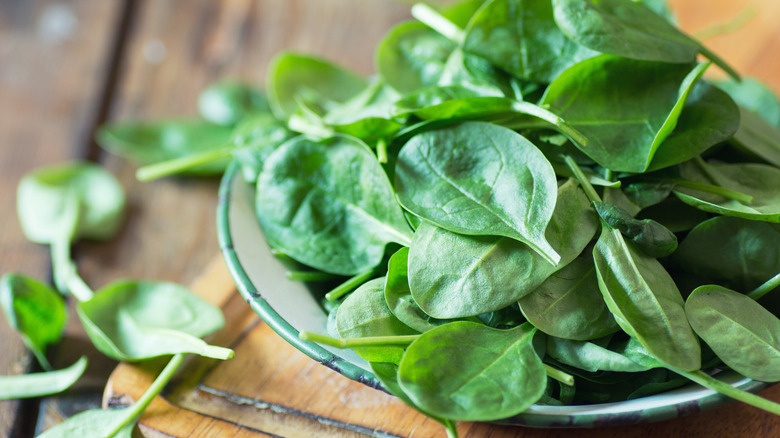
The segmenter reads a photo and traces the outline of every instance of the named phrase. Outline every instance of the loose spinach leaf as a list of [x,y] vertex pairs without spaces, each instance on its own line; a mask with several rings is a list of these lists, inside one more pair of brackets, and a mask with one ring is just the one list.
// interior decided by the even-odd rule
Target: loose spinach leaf
[[555,24],[551,2],[547,0],[492,0],[487,2],[477,11],[467,27],[463,47],[464,51],[481,56],[501,68],[524,80],[546,83],[552,82],[561,72],[570,66],[597,53],[578,44],[566,37]]
[[200,338],[224,326],[224,319],[220,310],[198,297],[182,286],[172,283],[141,281],[120,281],[111,284],[96,293],[92,299],[78,304],[77,313],[86,331],[96,348],[108,356],[118,360],[137,361],[160,356],[187,352],[222,359],[230,358],[234,354],[231,350],[206,344]]
[[[230,139],[232,128],[200,120],[164,120],[151,122],[114,122],[102,125],[96,134],[96,140],[101,147],[111,153],[140,164],[153,164],[224,148]],[[183,174],[200,175],[213,175],[222,173],[227,165],[229,159],[222,159],[185,170]]]
[[697,339],[685,317],[683,299],[672,278],[658,261],[643,254],[634,248],[630,242],[625,241],[619,231],[603,226],[602,232],[593,252],[599,283],[599,287],[606,303],[621,328],[634,338],[655,357],[674,368],[685,370],[698,370],[700,366],[700,347]]
[[[672,64],[634,60],[608,55],[600,55],[574,65],[559,75],[546,90],[542,102],[576,129],[583,133],[591,142],[586,145],[576,144],[581,150],[599,164],[614,171],[643,172],[648,168],[658,148],[674,129],[690,92],[706,68],[707,64],[700,64],[694,68],[689,64]],[[636,93],[636,89],[643,89],[643,93]]]
[[6,274],[0,280],[0,306],[10,326],[21,334],[25,345],[34,355],[43,369],[49,371],[54,369],[46,358],[47,347],[60,341],[66,318],[66,310],[64,301],[56,291],[32,278],[19,274]]
[[69,243],[78,238],[86,238],[104,240],[114,236],[122,223],[125,204],[124,190],[114,176],[100,166],[85,162],[71,162],[63,164],[39,168],[29,173],[20,181],[17,192],[17,210],[21,226],[26,237],[33,242],[46,244],[58,240],[67,239]]
[[564,34],[581,45],[597,51],[634,59],[672,63],[689,63],[694,61],[697,53],[702,53],[735,78],[739,77],[735,71],[713,53],[699,43],[680,31],[665,18],[655,13],[641,2],[621,0],[553,0],[554,17],[558,26]]
[[552,167],[537,148],[522,136],[508,129],[482,122],[467,122],[454,127],[423,133],[414,137],[401,149],[396,166],[396,190],[400,203],[413,213],[444,228],[460,233],[474,235],[502,235],[522,241],[538,252],[552,264],[557,264],[561,258],[545,239],[544,231],[552,215],[556,196],[556,179]]
[[243,118],[251,114],[269,112],[270,108],[264,93],[248,84],[233,80],[225,80],[214,83],[201,92],[198,99],[198,108],[204,119],[220,125],[231,126],[235,125]]
[[759,381],[772,382],[780,381],[780,319],[749,297],[717,285],[707,285],[696,288],[686,301],[685,310],[691,325],[696,332],[712,349],[725,364],[740,374]]
[[266,237],[271,245],[304,264],[328,272],[346,275],[354,275],[377,266],[383,257],[385,247],[390,241],[408,245],[412,234],[383,169],[365,144],[354,138],[340,135],[319,142],[303,137],[292,139],[280,147],[269,156],[258,180],[256,211]]
[[575,259],[545,280],[540,286],[527,295],[519,299],[518,303],[527,320],[541,331],[554,337],[584,341],[606,336],[619,330],[600,293],[595,268],[591,259],[580,257]]
[[269,104],[276,117],[282,120],[286,120],[301,109],[301,105],[314,109],[316,113],[323,114],[336,104],[345,102],[359,93],[366,87],[367,83],[363,78],[338,66],[314,57],[290,52],[281,52],[270,63],[266,79],[266,86]]
[[37,397],[60,393],[68,388],[79,379],[85,370],[87,365],[87,357],[81,357],[77,362],[65,369],[45,372],[10,376],[0,376],[0,400],[5,400],[22,398]]
[[752,197],[752,202],[748,203],[685,187],[677,187],[673,193],[684,202],[704,211],[724,215],[771,222],[780,222],[780,193],[777,189],[780,185],[780,168],[768,165],[752,163],[729,163],[707,162],[700,160],[693,160],[682,164],[681,169],[682,176],[687,179],[717,186]]
[[766,222],[749,220],[726,216],[719,216],[701,223],[689,232],[672,258],[674,264],[688,272],[701,276],[708,281],[713,282],[747,293],[780,272],[780,225]]
[[546,238],[561,257],[560,262],[554,265],[549,263],[532,248],[514,239],[495,236],[468,236],[459,234],[425,223],[421,224],[416,231],[409,252],[409,285],[415,301],[426,314],[439,318],[453,318],[476,315],[501,309],[511,304],[532,291],[553,273],[565,266],[579,254],[591,240],[597,229],[597,220],[584,195],[572,179],[558,190],[556,207],[545,233]]
[[[419,332],[400,321],[390,310],[385,299],[385,283],[386,279],[384,277],[367,281],[346,298],[339,308],[336,318],[336,325],[340,338],[348,338],[413,335]],[[367,346],[365,347],[354,347],[355,352],[367,361],[374,362],[380,362],[399,363],[404,352],[404,346]]]
[[507,418],[522,412],[542,396],[547,383],[544,366],[534,350],[532,340],[536,330],[527,323],[510,330],[496,330],[477,323],[465,322],[453,322],[428,331],[408,346],[398,370],[398,383],[405,394],[424,411],[443,418],[468,421],[486,421]]
[[651,219],[638,220],[633,218],[629,213],[617,206],[601,202],[594,202],[594,207],[599,215],[610,227],[619,231],[633,242],[640,251],[653,258],[661,258],[671,254],[678,248],[677,237],[668,229],[659,223]]

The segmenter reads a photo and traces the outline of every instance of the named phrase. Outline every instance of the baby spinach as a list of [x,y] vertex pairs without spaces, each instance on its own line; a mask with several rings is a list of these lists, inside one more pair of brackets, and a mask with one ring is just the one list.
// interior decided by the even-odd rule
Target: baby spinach
[[224,319],[220,310],[199,298],[184,287],[173,283],[120,281],[104,287],[90,300],[78,304],[77,313],[89,337],[98,350],[110,357],[120,360],[137,361],[165,355],[181,353],[192,353],[222,359],[232,358],[232,350],[206,344],[200,338],[224,326]]
[[634,59],[675,63],[689,63],[694,61],[697,54],[702,53],[729,74],[738,79],[739,75],[716,55],[699,43],[679,30],[665,18],[655,13],[641,2],[620,0],[553,0],[554,15],[556,23],[564,34],[581,45],[597,51]]
[[[406,325],[393,315],[385,300],[385,278],[376,278],[365,283],[346,298],[337,311],[336,320],[336,326],[340,337],[345,339],[352,338],[413,335],[419,332]],[[401,346],[389,347],[374,347],[368,346],[355,348],[356,353],[368,361],[398,363],[405,349]]]
[[707,343],[725,364],[742,375],[759,381],[772,382],[780,381],[780,319],[749,297],[717,285],[708,285],[697,288],[685,302],[685,310],[692,327]]
[[245,117],[254,113],[271,111],[267,99],[261,91],[248,84],[232,80],[225,80],[214,83],[201,92],[198,99],[198,106],[200,114],[207,120],[220,125],[233,126]]
[[656,258],[664,257],[671,254],[676,250],[678,245],[676,236],[668,229],[659,223],[651,219],[636,220],[630,214],[621,208],[607,203],[597,201],[593,203],[595,208],[602,220],[606,222],[610,227],[619,231],[633,242],[640,251],[649,256]]
[[486,421],[507,418],[523,411],[541,397],[547,384],[547,379],[544,367],[533,347],[533,336],[536,330],[529,324],[522,324],[511,330],[497,330],[473,322],[453,322],[427,331],[408,346],[398,369],[398,383],[404,393],[425,412],[445,418],[468,421]]
[[6,274],[0,280],[0,306],[10,326],[21,334],[24,344],[34,355],[43,369],[49,371],[54,370],[46,357],[47,347],[60,341],[62,333],[66,320],[66,310],[64,301],[56,291],[32,278],[19,274]]
[[468,122],[457,126],[419,134],[411,139],[400,151],[395,174],[398,199],[405,208],[427,220],[455,232],[474,235],[502,235],[524,242],[553,264],[557,264],[561,257],[544,238],[544,230],[552,215],[556,196],[555,174],[547,160],[536,147],[522,136],[508,129],[482,122]]
[[634,372],[645,371],[649,368],[632,360],[618,352],[612,351],[592,342],[563,339],[548,335],[546,353],[555,360],[566,365],[590,372],[602,371],[621,372]]
[[421,224],[416,231],[409,252],[409,285],[415,301],[427,314],[437,318],[452,318],[476,315],[501,309],[516,301],[536,288],[550,275],[567,264],[579,254],[591,240],[597,228],[596,218],[584,194],[571,180],[558,190],[557,203],[545,235],[550,244],[559,252],[561,259],[557,265],[550,264],[537,252],[529,246],[510,238],[495,236],[468,236],[459,234],[425,223]]
[[550,0],[492,0],[487,2],[475,13],[465,31],[463,50],[480,56],[521,79],[537,82],[550,83],[564,70],[570,66],[597,53],[578,44],[566,37],[559,29],[553,19],[553,10]]
[[557,272],[553,274],[529,294],[519,299],[518,303],[523,314],[531,324],[541,331],[554,337],[577,340],[590,340],[611,334],[620,330],[600,295],[594,264],[590,258],[578,257]]
[[300,262],[324,271],[346,275],[353,275],[377,266],[383,257],[385,246],[392,241],[407,245],[411,239],[411,231],[398,204],[394,200],[393,190],[382,168],[365,144],[351,137],[337,136],[319,142],[303,137],[294,138],[281,146],[268,157],[258,180],[256,211],[264,232],[272,245]]
[[758,115],[766,121],[777,128],[780,128],[780,101],[774,91],[761,81],[755,78],[746,77],[739,81],[718,81],[713,84],[728,93],[737,103],[750,112]]
[[5,400],[22,398],[37,397],[54,394],[64,391],[79,379],[85,370],[87,365],[87,357],[81,357],[78,361],[65,369],[11,376],[0,376],[0,400]]

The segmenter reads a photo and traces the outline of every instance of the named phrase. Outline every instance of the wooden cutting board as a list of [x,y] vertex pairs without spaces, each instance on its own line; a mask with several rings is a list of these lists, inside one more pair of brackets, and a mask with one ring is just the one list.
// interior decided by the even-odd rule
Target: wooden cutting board
[[[289,345],[258,318],[237,291],[221,258],[217,257],[192,286],[193,292],[224,309],[227,325],[209,339],[210,343],[232,347],[236,357],[224,362],[192,357],[163,394],[154,401],[140,420],[141,430],[146,437],[204,438],[209,437],[444,437],[444,431],[438,424],[417,413],[393,397],[348,379],[314,361]],[[738,403],[732,403],[715,409],[663,422],[622,427],[571,430],[553,429],[535,429],[477,423],[459,423],[458,428],[461,437],[591,438],[711,437],[723,436],[751,438],[780,436],[780,418]],[[120,364],[112,374],[104,393],[104,407],[124,406],[141,397],[161,367],[161,362],[140,365]],[[761,393],[765,397],[780,402],[780,384]]]

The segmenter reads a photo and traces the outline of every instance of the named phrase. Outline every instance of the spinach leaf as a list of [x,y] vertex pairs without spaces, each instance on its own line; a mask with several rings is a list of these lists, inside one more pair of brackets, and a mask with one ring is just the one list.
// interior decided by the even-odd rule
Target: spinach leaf
[[332,127],[338,132],[354,136],[364,141],[373,141],[391,136],[402,126],[401,121],[393,120],[391,114],[394,104],[401,97],[397,92],[380,80],[373,80],[363,91],[344,103],[333,107],[323,118],[323,122]]
[[594,249],[593,254],[601,292],[607,305],[619,326],[661,361],[675,368],[685,370],[697,370],[700,366],[700,346],[685,317],[682,297],[673,280],[658,261],[643,254],[634,248],[631,243],[625,241],[619,231],[603,226],[602,233]]
[[517,88],[519,84],[507,73],[499,69],[488,60],[478,56],[466,53],[459,48],[451,53],[440,76],[437,86],[444,86],[459,85],[471,90],[481,96],[502,96],[519,98],[523,96],[517,96]]
[[[216,150],[223,148],[230,139],[232,128],[200,120],[165,120],[152,122],[116,122],[102,125],[96,134],[96,140],[101,147],[111,153],[140,164],[152,164]],[[223,172],[229,160],[221,159],[187,169],[182,173],[194,175],[215,175]]]
[[570,66],[597,53],[578,44],[566,37],[555,24],[551,2],[547,0],[492,0],[485,3],[472,18],[467,28],[463,45],[463,50],[480,56],[521,79],[537,82],[550,83],[564,70]]
[[718,195],[680,186],[675,188],[674,194],[684,202],[701,210],[722,215],[772,222],[780,222],[780,193],[777,189],[780,185],[780,168],[768,165],[752,163],[738,163],[734,164],[713,162],[705,162],[701,160],[692,160],[681,165],[682,176],[686,179],[713,185],[745,195],[753,199],[748,203],[739,200],[726,198]]
[[645,371],[649,368],[641,364],[634,362],[627,357],[619,353],[590,342],[557,338],[552,336],[547,336],[547,354],[558,362],[590,372],[602,371],[623,372],[634,372]]
[[535,329],[526,323],[510,330],[496,330],[477,323],[465,322],[452,322],[426,332],[408,346],[398,370],[398,383],[405,394],[424,411],[443,418],[468,421],[486,421],[507,418],[522,412],[543,395],[547,382],[544,366],[534,350],[532,341]]
[[734,135],[733,142],[739,147],[758,156],[763,160],[775,166],[780,167],[780,130],[774,125],[770,123],[761,116],[740,106],[740,124],[738,129]]
[[319,142],[303,137],[294,138],[280,147],[269,156],[258,179],[256,206],[256,212],[266,237],[272,246],[306,265],[331,273],[353,275],[377,266],[383,257],[385,247],[390,241],[408,245],[412,234],[383,169],[365,144],[351,137],[339,135]]
[[[549,105],[550,109],[587,137],[590,141],[587,145],[577,144],[580,149],[600,165],[614,171],[639,172],[646,171],[658,148],[674,129],[690,92],[708,65],[700,64],[692,69],[691,64],[672,64],[634,60],[608,55],[600,55],[574,65],[559,75],[548,87],[542,100],[542,105]],[[638,88],[644,91],[637,93]]]
[[46,349],[51,345],[59,342],[66,320],[66,310],[64,301],[56,291],[32,278],[19,274],[6,274],[0,280],[0,306],[10,326],[21,334],[24,344],[34,355],[43,369],[49,371],[54,369],[46,358]]
[[255,113],[269,112],[270,108],[264,94],[248,84],[233,80],[222,80],[211,85],[201,92],[198,98],[198,106],[201,116],[208,121],[221,125],[232,126],[238,123],[242,118]]
[[[365,283],[349,295],[339,307],[336,316],[336,326],[340,337],[345,339],[352,338],[413,335],[419,332],[406,325],[393,315],[385,300],[385,277],[371,280]],[[355,352],[367,361],[374,362],[382,362],[399,363],[404,352],[404,346],[366,346],[364,347],[354,347]]]
[[780,128],[780,101],[774,91],[761,81],[755,78],[744,78],[740,81],[720,81],[714,82],[714,85],[728,93],[741,107],[753,113],[758,115],[776,128]]
[[684,307],[691,325],[696,332],[712,349],[725,364],[742,375],[759,381],[772,382],[780,381],[780,319],[749,297],[717,285],[708,285],[697,288],[688,298]]
[[703,222],[690,231],[680,245],[672,260],[676,266],[702,277],[707,280],[747,293],[780,272],[780,225],[766,222],[748,220],[729,216],[719,216]]
[[590,258],[578,257],[545,280],[542,284],[530,293],[520,298],[518,302],[521,310],[530,323],[541,331],[554,337],[577,340],[588,340],[606,336],[619,330],[600,293],[594,265]]
[[200,338],[224,326],[224,319],[220,310],[193,294],[188,289],[173,283],[120,281],[111,284],[96,293],[92,299],[78,304],[77,313],[89,337],[97,349],[108,356],[118,360],[137,361],[160,356],[187,352],[215,358],[226,359],[234,355],[231,350],[206,344]]
[[640,251],[653,258],[661,258],[671,254],[678,248],[677,237],[668,229],[659,223],[651,219],[638,220],[633,218],[629,213],[617,206],[601,202],[593,202],[594,206],[601,219],[607,223],[610,227],[619,231],[633,242]]
[[256,183],[258,177],[268,156],[282,144],[293,137],[293,133],[287,129],[285,125],[280,122],[268,112],[245,117],[236,127],[231,136],[231,152],[233,156],[240,164],[244,178],[247,182]]
[[336,104],[345,102],[359,93],[367,86],[366,81],[361,77],[340,67],[323,60],[310,56],[289,52],[281,52],[270,63],[266,79],[269,104],[275,116],[282,120],[286,120],[301,109],[301,105],[314,109],[316,113],[323,114]]
[[514,239],[495,236],[465,236],[423,222],[416,231],[409,250],[409,285],[415,301],[425,313],[437,318],[453,318],[476,315],[504,308],[535,289],[549,276],[565,266],[579,254],[591,240],[597,229],[596,217],[585,196],[572,179],[558,190],[556,207],[544,236],[562,258],[556,265],[550,264],[532,248]]
[[122,223],[125,204],[124,190],[114,176],[100,166],[86,162],[70,162],[62,164],[39,168],[25,175],[20,182],[17,191],[17,210],[22,230],[28,239],[37,243],[49,244],[57,240],[67,239],[68,244],[79,238],[105,240],[114,236]]
[[383,80],[397,91],[404,94],[413,92],[419,89],[437,84],[444,69],[451,52],[455,49],[456,45],[435,31],[418,22],[408,21],[395,26],[379,44],[376,50],[376,67]]
[[81,377],[87,366],[87,358],[82,356],[79,360],[72,365],[64,369],[44,372],[10,376],[0,376],[0,400],[36,397],[60,393],[70,387]]
[[467,122],[457,126],[419,134],[411,139],[400,151],[395,174],[397,195],[401,205],[413,213],[431,222],[455,232],[473,235],[501,235],[522,241],[539,253],[552,264],[557,264],[561,258],[545,239],[544,231],[552,215],[556,196],[556,178],[551,165],[536,147],[520,135],[508,129],[482,122]]
[[390,311],[403,323],[419,332],[424,332],[449,321],[438,320],[425,313],[414,300],[410,290],[408,279],[408,261],[409,247],[402,247],[388,260],[388,268],[385,285],[385,300]]
[[702,53],[733,77],[740,78],[735,71],[708,49],[679,30],[665,18],[658,15],[641,2],[621,0],[553,0],[554,17],[558,26],[564,34],[579,44],[594,50],[633,59],[674,63],[689,63],[694,61],[697,53]]

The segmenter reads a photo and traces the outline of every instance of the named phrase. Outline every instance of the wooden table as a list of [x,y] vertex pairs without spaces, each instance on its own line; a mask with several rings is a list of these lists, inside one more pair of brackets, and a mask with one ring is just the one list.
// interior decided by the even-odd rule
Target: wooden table
[[[95,127],[106,120],[143,119],[195,115],[197,93],[216,78],[233,77],[261,83],[270,58],[282,48],[315,53],[367,75],[372,72],[374,46],[391,25],[409,16],[407,4],[386,0],[74,0],[67,2],[48,0],[0,0],[0,211],[0,268],[50,280],[48,248],[25,241],[15,215],[15,188],[22,175],[37,166],[75,159],[97,160],[117,176],[128,192],[129,214],[120,236],[106,243],[82,242],[73,250],[85,282],[97,288],[115,279],[126,277],[193,283],[218,253],[214,213],[217,202],[217,179],[169,179],[141,184],[134,179],[135,166],[99,150],[91,138]],[[694,32],[732,18],[749,5],[761,12],[739,31],[709,39],[705,42],[742,72],[755,75],[780,91],[780,3],[776,0],[673,0],[683,28]],[[85,377],[67,394],[42,400],[0,401],[0,437],[27,437],[82,409],[99,406],[106,383],[116,364],[94,352],[75,318],[71,318],[64,343],[53,353],[55,366],[69,365],[79,354],[88,353],[92,362]],[[582,431],[507,429],[461,425],[463,436],[585,437],[622,436],[654,437],[679,436],[780,436],[780,419],[743,405],[733,404],[704,413],[652,425]],[[349,432],[349,424],[323,425],[315,419],[301,423],[295,413],[275,412],[264,426],[241,427],[236,419],[225,422],[235,429],[219,436],[356,436],[406,415],[402,410],[368,410],[359,403],[349,403],[350,388],[341,394],[342,405],[333,407],[369,426]],[[0,321],[0,374],[16,374],[31,370],[35,366],[16,335]],[[271,349],[280,340],[248,317],[244,322],[251,330],[253,342]],[[236,404],[247,400],[220,400],[227,411],[240,409],[249,418],[258,407]],[[337,375],[326,378],[334,388],[345,388],[351,383]],[[316,404],[320,395],[304,387],[290,389],[307,394],[308,403]],[[780,402],[780,386],[763,393]],[[207,281],[224,278],[213,264]],[[136,384],[143,385],[143,372],[137,376]],[[225,305],[241,310],[226,297]]]

